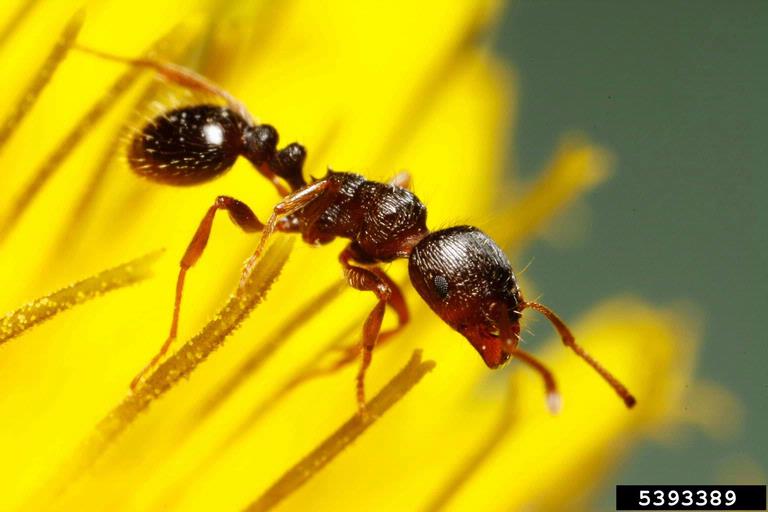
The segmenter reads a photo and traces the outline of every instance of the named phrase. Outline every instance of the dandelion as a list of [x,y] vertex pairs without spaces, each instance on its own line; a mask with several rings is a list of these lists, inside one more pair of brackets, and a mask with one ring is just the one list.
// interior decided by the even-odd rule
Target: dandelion
[[[640,404],[631,413],[590,369],[554,340],[538,355],[550,365],[561,384],[565,407],[555,418],[546,411],[537,377],[525,368],[489,372],[463,338],[437,319],[409,288],[407,297],[414,320],[390,346],[377,350],[369,376],[371,417],[355,416],[354,367],[320,378],[304,379],[333,361],[338,349],[355,343],[373,298],[339,287],[338,244],[314,248],[278,240],[263,258],[245,289],[230,295],[257,239],[217,221],[207,252],[188,278],[178,344],[140,390],[130,395],[126,385],[158,348],[167,329],[179,257],[212,199],[221,193],[244,199],[263,216],[277,200],[270,186],[243,161],[215,182],[183,190],[140,181],[124,164],[120,135],[127,120],[138,124],[156,102],[195,101],[145,72],[75,50],[75,43],[125,56],[158,55],[197,69],[241,99],[257,117],[279,127],[283,142],[299,140],[309,148],[308,173],[320,176],[328,165],[383,181],[405,168],[414,174],[416,192],[429,208],[431,226],[470,220],[488,229],[514,255],[565,206],[607,176],[606,152],[583,140],[567,139],[537,181],[516,197],[514,219],[495,207],[515,79],[483,47],[481,36],[499,11],[496,3],[458,2],[451,6],[405,3],[304,2],[266,3],[156,0],[90,2],[79,12],[67,2],[39,3],[27,0],[10,8],[0,23],[0,63],[6,79],[0,106],[0,184],[5,198],[0,213],[2,307],[11,312],[2,320],[0,353],[2,482],[0,509],[113,510],[313,510],[559,509],[581,503],[642,437],[686,420],[679,412],[692,381],[696,345],[687,316],[628,298],[611,299],[572,325],[580,341],[635,392]],[[395,262],[388,270],[396,281],[405,281],[406,266]]]

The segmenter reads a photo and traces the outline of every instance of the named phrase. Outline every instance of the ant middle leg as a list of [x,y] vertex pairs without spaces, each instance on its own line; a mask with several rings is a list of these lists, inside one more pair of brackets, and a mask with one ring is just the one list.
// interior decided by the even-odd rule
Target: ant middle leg
[[177,281],[173,313],[169,335],[158,352],[150,361],[133,379],[130,386],[133,391],[142,382],[148,371],[152,369],[162,358],[166,354],[177,334],[181,303],[185,278],[187,272],[200,258],[208,242],[216,212],[220,210],[226,210],[229,214],[231,220],[246,233],[250,233],[262,230],[264,226],[249,207],[240,201],[228,196],[218,196],[213,204],[207,211],[199,225],[180,262],[180,268]]
[[329,189],[331,182],[324,179],[315,182],[292,193],[287,196],[275,206],[271,215],[263,229],[261,238],[257,247],[253,254],[245,262],[241,276],[240,283],[240,287],[242,288],[250,275],[266,245],[266,241],[274,232],[278,226],[278,221],[286,216],[290,215],[305,207],[325,193]]

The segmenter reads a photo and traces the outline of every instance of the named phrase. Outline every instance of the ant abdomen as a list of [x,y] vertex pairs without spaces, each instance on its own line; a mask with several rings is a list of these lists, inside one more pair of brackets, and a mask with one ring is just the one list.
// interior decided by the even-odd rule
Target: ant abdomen
[[197,105],[172,110],[157,117],[132,138],[128,150],[128,160],[135,173],[154,181],[175,185],[192,185],[212,179],[231,167],[243,149],[242,135],[246,124],[239,114],[225,107],[214,105]]

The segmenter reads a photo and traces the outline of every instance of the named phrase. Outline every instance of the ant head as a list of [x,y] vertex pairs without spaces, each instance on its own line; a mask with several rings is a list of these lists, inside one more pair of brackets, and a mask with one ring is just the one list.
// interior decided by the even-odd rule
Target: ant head
[[414,287],[431,308],[436,313],[448,324],[467,338],[490,368],[497,368],[509,359],[509,353],[504,349],[507,345],[515,343],[520,331],[519,320],[523,301],[509,261],[499,246],[482,231],[470,226],[458,226],[430,233],[414,247],[409,260],[409,274]]

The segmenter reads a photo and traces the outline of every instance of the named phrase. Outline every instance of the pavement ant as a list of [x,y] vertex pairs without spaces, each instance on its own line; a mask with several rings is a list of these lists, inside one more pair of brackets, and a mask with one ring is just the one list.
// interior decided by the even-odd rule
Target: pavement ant
[[[256,123],[241,102],[206,78],[184,67],[151,59],[129,59],[80,48],[102,58],[151,69],[166,80],[190,90],[214,95],[222,99],[226,105],[202,104],[180,107],[161,114],[134,135],[128,149],[128,163],[137,174],[156,182],[174,185],[192,185],[212,179],[227,171],[241,155],[276,187],[281,198],[266,223],[262,223],[246,204],[230,196],[218,196],[204,216],[181,260],[169,337],[146,367],[133,380],[130,388],[135,389],[150,369],[163,357],[176,336],[185,276],[205,250],[216,211],[226,210],[233,222],[245,232],[261,232],[260,242],[242,269],[241,286],[250,273],[273,232],[300,233],[305,243],[326,244],[339,237],[351,240],[339,257],[348,285],[358,290],[372,292],[379,300],[364,323],[361,346],[350,348],[333,366],[338,369],[352,362],[363,352],[356,381],[357,401],[361,413],[365,406],[365,377],[375,346],[391,338],[409,322],[409,313],[401,290],[378,265],[402,258],[408,258],[410,279],[415,289],[435,313],[470,342],[489,368],[496,369],[514,356],[541,374],[547,391],[547,403],[553,412],[559,409],[560,401],[553,375],[545,365],[519,347],[521,313],[526,309],[537,310],[551,322],[564,343],[601,375],[629,408],[635,404],[635,398],[618,380],[577,345],[565,322],[544,305],[524,299],[503,249],[477,227],[462,225],[431,232],[426,225],[426,207],[410,190],[410,175],[401,172],[389,184],[371,181],[358,174],[329,171],[324,177],[307,182],[302,172],[307,150],[295,141],[278,150],[278,132],[272,125]],[[380,332],[387,305],[396,313],[398,325],[387,332]]]

